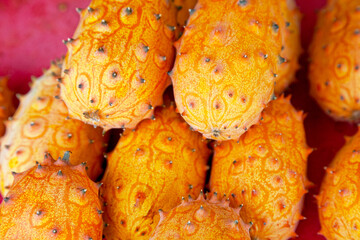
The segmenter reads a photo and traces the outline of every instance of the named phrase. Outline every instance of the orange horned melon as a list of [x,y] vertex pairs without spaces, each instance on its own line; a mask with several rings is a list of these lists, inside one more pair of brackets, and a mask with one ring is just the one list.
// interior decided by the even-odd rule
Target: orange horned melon
[[280,24],[285,24],[279,29],[282,29],[282,47],[280,55],[278,57],[278,78],[276,82],[275,89],[275,94],[280,95],[295,79],[295,74],[299,67],[298,59],[302,51],[300,37],[300,23],[301,15],[299,9],[298,9],[294,0],[280,0],[281,11],[282,17],[285,21],[280,21]]
[[319,217],[321,225],[321,229],[320,233],[328,239],[360,239],[360,194],[359,190],[360,182],[360,130],[357,134],[347,140],[346,144],[339,151],[336,155],[330,166],[326,168],[326,174],[322,183],[319,196],[317,196]]
[[15,108],[13,100],[14,94],[7,86],[8,78],[4,77],[0,77],[0,136],[4,136],[6,127],[5,126],[4,121],[8,120],[9,117],[12,116],[15,111]]
[[54,162],[50,155],[46,155],[43,164],[39,164],[24,172],[14,174],[14,182],[5,198],[0,206],[0,239],[12,240],[29,239],[48,240],[46,239],[80,240],[101,240],[103,224],[102,217],[101,204],[98,194],[98,186],[88,178],[85,169],[85,165],[72,166],[67,162],[70,152],[66,152],[63,159],[60,159]]
[[[261,0],[256,1],[242,0],[221,1],[213,0],[199,0],[189,19],[183,35],[176,44],[177,54],[174,68],[170,74],[173,82],[175,99],[180,113],[192,128],[200,132],[207,138],[218,140],[238,139],[245,131],[258,121],[261,113],[274,94],[274,87],[281,73],[281,86],[286,85],[284,81],[292,78],[297,62],[296,50],[286,50],[282,53],[282,45],[287,48],[298,45],[298,39],[293,39],[299,36],[295,33],[291,36],[291,29],[297,27],[295,16],[290,17],[292,12],[297,13],[293,5],[287,10],[287,2],[293,1]],[[280,64],[279,59],[284,57],[291,58],[291,64]],[[286,20],[295,24],[287,29]],[[297,42],[282,44],[286,40]]]
[[360,15],[360,0],[333,0],[319,13],[317,26],[315,32],[312,43],[309,50],[310,54],[309,78],[310,84],[310,93],[324,111],[336,120],[342,120],[360,122],[360,53],[360,23],[359,19]]
[[181,196],[197,196],[205,183],[207,167],[207,161],[210,153],[206,143],[198,133],[191,131],[185,121],[175,112],[174,107],[158,107],[155,111],[155,120],[148,119],[143,121],[133,130],[125,130],[114,151],[108,155],[108,165],[103,180],[102,196],[105,203],[104,212],[104,219],[105,223],[104,234],[107,240],[120,239],[148,239],[159,220],[157,214],[158,208],[168,211],[179,204]]
[[168,72],[173,65],[174,55],[173,41],[176,36],[176,8],[170,1],[162,0],[151,1],[135,0],[130,1],[110,0],[93,0],[87,9],[79,10],[81,17],[80,23],[73,37],[64,41],[69,49],[64,62],[62,75],[61,96],[69,110],[69,115],[84,122],[102,127],[106,130],[113,128],[134,128],[142,119],[149,118],[153,115],[154,107],[162,104],[162,95],[165,89],[170,83]]
[[104,139],[100,128],[94,129],[92,125],[87,125],[78,120],[68,119],[68,111],[64,103],[58,98],[60,91],[58,84],[60,73],[59,63],[53,62],[49,70],[46,71],[42,77],[33,80],[32,87],[28,94],[20,97],[20,105],[12,120],[7,123],[8,130],[3,138],[1,142],[0,159],[0,189],[2,194],[6,194],[13,180],[12,171],[19,172],[25,171],[35,165],[35,161],[43,158],[44,153],[48,152],[53,156],[59,156],[63,155],[65,151],[70,151],[74,154],[70,162],[75,165],[82,163],[79,161],[87,161],[88,173],[91,179],[95,180],[103,171],[102,167],[104,146]]
[[229,206],[229,201],[224,199],[220,202],[215,193],[210,200],[205,200],[202,191],[196,200],[189,199],[188,201],[183,200],[181,204],[167,213],[163,213],[160,209],[160,221],[153,234],[150,240],[175,239],[202,240],[220,239],[225,240],[250,240],[249,230],[249,226],[245,224],[239,215],[240,208],[234,209]]
[[311,150],[307,147],[304,130],[302,113],[295,110],[288,99],[281,97],[271,102],[264,112],[260,124],[253,127],[237,141],[228,141],[216,144],[212,166],[210,181],[210,190],[225,194],[230,197],[231,203],[235,206],[244,205],[240,214],[244,221],[254,223],[249,233],[253,239],[284,240],[296,235],[294,232],[301,217],[302,203],[308,182],[306,176],[307,157]]

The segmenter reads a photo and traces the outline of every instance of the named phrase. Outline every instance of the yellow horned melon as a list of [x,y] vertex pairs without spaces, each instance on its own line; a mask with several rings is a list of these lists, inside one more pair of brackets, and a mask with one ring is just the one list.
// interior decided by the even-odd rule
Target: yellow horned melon
[[279,67],[278,76],[275,87],[275,94],[280,95],[295,79],[295,74],[299,67],[298,58],[302,52],[300,34],[300,25],[301,15],[299,9],[298,9],[294,0],[281,0],[279,1],[281,8],[281,18],[285,20],[280,22],[280,24],[285,24],[281,27],[282,33],[282,47],[280,55],[278,57],[278,63]]
[[102,167],[105,138],[102,135],[102,129],[87,125],[80,121],[68,118],[68,111],[64,103],[59,98],[60,90],[58,84],[60,80],[60,63],[53,62],[48,70],[39,78],[33,80],[30,92],[24,96],[20,96],[20,105],[12,120],[7,123],[8,130],[3,138],[1,142],[0,159],[0,189],[2,194],[6,194],[13,180],[12,172],[23,172],[35,165],[35,161],[42,159],[45,153],[49,153],[53,156],[59,156],[63,155],[65,151],[72,151],[72,156],[71,163],[75,165],[82,163],[78,161],[86,161],[90,178],[95,181],[103,171]]
[[[66,152],[63,159],[59,158],[55,163],[50,155],[46,155],[40,159],[34,158],[33,161],[39,160],[44,164],[38,164],[24,172],[14,174],[15,179],[8,193],[0,206],[0,239],[15,240],[35,239],[40,240],[56,239],[63,240],[101,240],[103,225],[101,203],[98,196],[99,186],[90,180],[87,175],[84,164],[73,166],[68,163],[69,157],[69,152]],[[80,159],[84,161],[87,159]]]
[[145,1],[141,0],[124,1],[118,0],[93,0],[88,8],[80,11],[81,17],[80,23],[73,37],[64,41],[68,47],[68,52],[65,59],[62,72],[63,82],[61,86],[61,96],[68,108],[70,117],[78,119],[90,124],[100,126],[107,130],[111,128],[134,128],[140,121],[153,115],[154,107],[162,104],[162,95],[165,89],[170,83],[168,73],[173,65],[174,55],[173,41],[176,36],[176,8],[170,1],[164,0]]
[[295,236],[295,230],[300,219],[302,219],[301,213],[303,199],[308,183],[306,176],[307,157],[311,150],[307,147],[303,122],[302,112],[297,112],[293,107],[288,99],[281,97],[271,102],[264,112],[260,124],[253,127],[237,141],[228,141],[216,144],[212,166],[210,181],[210,189],[227,195],[234,206],[244,205],[240,214],[244,221],[253,223],[250,232],[252,239],[285,240]]
[[221,1],[213,0],[199,0],[189,19],[183,35],[176,44],[177,48],[177,54],[174,67],[170,75],[173,81],[175,100],[180,113],[192,128],[200,132],[207,138],[218,140],[238,139],[248,128],[257,123],[261,113],[274,94],[274,87],[279,74],[279,56],[281,52],[283,29],[286,25],[282,14],[281,1],[275,0],[260,0],[256,1],[240,0]]
[[336,1],[329,1],[328,5],[318,14],[318,21],[312,43],[309,50],[311,63],[309,69],[310,93],[324,111],[336,120],[342,120],[358,122],[360,121],[360,42],[360,0],[338,0]]
[[346,143],[338,152],[330,165],[326,169],[326,174],[322,183],[319,196],[317,196],[319,217],[321,225],[321,229],[320,233],[328,239],[335,239],[339,240],[346,239],[360,239],[360,169],[360,130],[358,133],[352,137],[347,139]]
[[190,195],[194,197],[198,195],[205,183],[208,157],[210,153],[206,142],[199,133],[191,131],[185,121],[174,111],[174,106],[168,107],[158,107],[155,111],[155,120],[148,119],[143,121],[133,130],[126,130],[117,145],[114,151],[108,155],[108,165],[103,180],[104,184],[101,191],[105,203],[104,212],[104,219],[106,226],[104,230],[104,234],[107,240],[124,239],[148,239],[160,219],[157,213],[160,208],[167,211],[178,205],[182,196]]

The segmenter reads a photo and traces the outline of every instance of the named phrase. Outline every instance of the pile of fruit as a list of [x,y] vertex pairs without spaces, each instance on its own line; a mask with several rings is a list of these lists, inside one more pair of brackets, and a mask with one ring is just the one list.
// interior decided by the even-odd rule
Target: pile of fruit
[[[280,240],[293,238],[300,220],[306,194],[313,185],[307,178],[308,157],[314,150],[307,145],[304,127],[305,112],[294,109],[287,88],[295,81],[302,49],[300,41],[300,13],[294,0],[175,0],[131,1],[109,0],[92,0],[87,8],[77,9],[81,20],[72,37],[63,41],[68,50],[66,56],[53,62],[41,77],[32,79],[31,89],[26,95],[18,96],[20,103],[16,110],[12,91],[7,88],[8,78],[0,78],[0,176],[0,191],[4,197],[0,207],[0,239],[237,239]],[[353,123],[360,122],[360,56],[357,52],[360,40],[360,0],[330,0],[318,16],[318,23],[309,52],[310,56],[309,79],[311,95],[325,112],[334,119]],[[326,171],[317,200],[322,235],[328,239],[360,239],[360,198],[357,190],[360,183],[360,131],[346,142]]]

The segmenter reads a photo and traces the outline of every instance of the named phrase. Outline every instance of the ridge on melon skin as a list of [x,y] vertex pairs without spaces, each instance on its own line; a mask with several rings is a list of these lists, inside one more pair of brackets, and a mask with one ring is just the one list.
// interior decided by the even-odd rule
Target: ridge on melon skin
[[242,206],[235,208],[228,207],[230,202],[225,196],[219,201],[216,192],[212,193],[210,198],[207,193],[205,198],[202,189],[197,199],[193,199],[189,196],[187,202],[183,196],[181,204],[167,212],[164,212],[161,208],[159,211],[160,220],[150,239],[171,239],[175,237],[185,239],[243,239],[241,240],[250,239],[249,230],[251,227],[251,223],[245,224],[239,215]]
[[21,173],[13,173],[14,177],[14,181],[9,192],[5,197],[3,202],[0,206],[0,219],[2,223],[0,226],[0,239],[29,239],[35,236],[39,239],[49,239],[53,238],[66,239],[89,239],[98,240],[102,239],[102,213],[100,200],[98,194],[100,186],[88,178],[85,164],[73,165],[69,164],[70,152],[66,151],[63,157],[59,157],[56,161],[52,158],[50,154],[45,154],[41,165],[38,161],[35,166]]
[[[100,128],[96,129],[77,120],[69,118],[67,109],[59,96],[60,91],[59,86],[62,80],[60,77],[60,69],[62,60],[52,61],[49,69],[44,70],[44,74],[38,78],[33,77],[30,84],[31,89],[26,95],[17,95],[20,102],[19,106],[12,119],[6,122],[7,131],[1,142],[0,161],[0,189],[3,195],[7,193],[13,178],[11,172],[23,172],[36,164],[32,159],[42,159],[45,153],[49,153],[55,155],[61,155],[68,150],[73,152],[72,164],[79,164],[82,158],[86,158],[88,173],[91,179],[96,180],[98,176],[102,173],[103,151],[105,151],[105,142],[108,136],[101,136],[102,131]],[[87,151],[90,147],[93,151]]]
[[170,70],[174,57],[174,51],[172,44],[178,31],[176,24],[176,9],[172,3],[160,0],[145,3],[140,0],[122,3],[111,0],[104,1],[93,0],[87,9],[77,9],[81,17],[79,24],[72,38],[63,41],[69,49],[64,62],[62,76],[64,80],[61,85],[61,95],[68,107],[70,116],[92,125],[100,126],[106,131],[113,128],[128,128],[133,129],[143,119],[151,118],[154,112],[152,108],[162,104],[162,95],[166,87],[170,85],[170,80],[166,73]]

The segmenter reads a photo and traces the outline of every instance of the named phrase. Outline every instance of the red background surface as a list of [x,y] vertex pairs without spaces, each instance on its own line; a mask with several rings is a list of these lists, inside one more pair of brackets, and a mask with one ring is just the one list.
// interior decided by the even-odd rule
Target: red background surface
[[[66,53],[66,49],[61,40],[72,36],[79,18],[74,7],[86,7],[90,0],[1,0],[0,5],[0,75],[9,75],[11,80],[8,85],[17,92],[24,93],[29,89],[27,84],[30,80],[31,75],[40,76],[43,69],[48,67],[51,60],[58,58]],[[307,65],[308,56],[306,51],[311,41],[313,31],[316,21],[316,11],[325,5],[326,0],[298,0],[297,2],[303,15],[302,26],[302,44],[305,51],[301,59],[302,69],[297,73],[298,81],[286,92],[292,94],[292,102],[296,108],[307,113],[307,117],[304,122],[309,146],[316,149],[308,158],[308,177],[315,185],[306,196],[303,214],[307,219],[300,222],[297,232],[300,240],[319,239],[326,239],[316,233],[320,230],[320,225],[318,220],[316,202],[313,196],[318,193],[321,182],[325,172],[323,168],[328,165],[338,150],[344,143],[344,135],[353,135],[357,129],[355,125],[345,123],[335,122],[324,114],[308,94]]]

